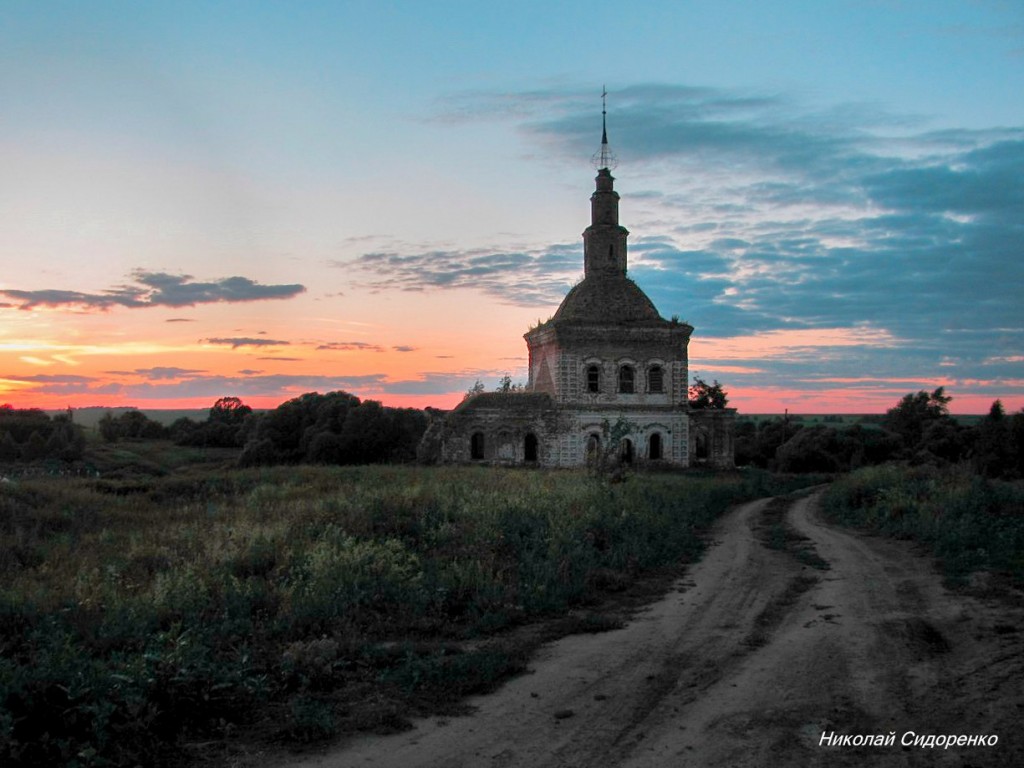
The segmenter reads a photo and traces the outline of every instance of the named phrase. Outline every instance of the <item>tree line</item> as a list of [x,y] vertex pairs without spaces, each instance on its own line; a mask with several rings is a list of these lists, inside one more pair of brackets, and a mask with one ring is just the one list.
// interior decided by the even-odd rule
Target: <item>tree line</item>
[[[1024,479],[1024,410],[1008,415],[998,399],[978,424],[964,425],[948,414],[951,397],[942,388],[908,394],[873,423],[838,426],[823,423],[807,426],[792,418],[736,421],[736,464],[784,472],[845,472],[862,467],[898,461],[915,465],[969,465],[977,474],[993,478]],[[235,396],[217,399],[203,422],[183,417],[166,426],[133,409],[117,415],[106,413],[97,426],[101,437],[108,442],[137,439],[169,439],[183,446],[238,448],[240,465],[401,463],[415,461],[416,448],[427,426],[427,413],[413,408],[392,408],[342,391],[305,394],[259,414]],[[51,417],[39,409],[16,409],[4,404],[0,408],[0,462],[31,462],[40,460],[81,461],[87,444],[81,428],[73,422],[72,412]],[[690,408],[725,408],[728,396],[720,384],[696,380],[689,393]]]
[[85,439],[80,429],[73,424],[70,412],[51,417],[39,409],[16,409],[7,403],[0,406],[0,462],[31,462],[49,459],[70,462],[81,459],[85,449]]
[[108,414],[100,421],[100,434],[107,440],[165,438],[183,446],[242,448],[238,463],[243,466],[308,463],[323,464],[404,463],[415,459],[416,447],[426,428],[427,415],[418,409],[386,407],[374,400],[363,400],[342,390],[325,394],[309,393],[285,402],[273,410],[257,413],[235,396],[220,398],[212,406],[205,422],[182,417],[166,427],[136,411],[128,411],[116,417]]
[[974,425],[964,425],[949,414],[948,406],[952,398],[940,387],[931,392],[923,391],[907,394],[874,423],[837,427],[827,424],[806,425],[784,418],[762,421],[738,420],[736,437],[736,462],[738,466],[750,465],[783,472],[843,472],[862,467],[897,461],[917,466],[969,465],[976,473],[989,478],[1024,479],[1024,410],[1008,416],[1000,400],[994,401],[987,415]]

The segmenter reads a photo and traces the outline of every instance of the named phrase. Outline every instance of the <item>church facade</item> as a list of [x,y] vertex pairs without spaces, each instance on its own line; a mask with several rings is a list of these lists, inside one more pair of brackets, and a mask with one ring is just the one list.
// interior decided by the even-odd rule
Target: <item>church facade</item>
[[627,275],[627,229],[619,224],[619,199],[611,173],[612,159],[605,130],[599,154],[595,191],[591,196],[591,222],[584,232],[584,278],[568,292],[552,318],[524,334],[529,352],[529,378],[524,391],[482,393],[469,397],[450,413],[435,413],[420,447],[422,460],[445,463],[478,462],[566,467],[582,466],[611,452],[624,463],[654,463],[682,467],[701,464],[717,468],[732,468],[734,409],[694,410],[688,404],[688,345],[694,327],[677,319],[665,320],[648,297]]

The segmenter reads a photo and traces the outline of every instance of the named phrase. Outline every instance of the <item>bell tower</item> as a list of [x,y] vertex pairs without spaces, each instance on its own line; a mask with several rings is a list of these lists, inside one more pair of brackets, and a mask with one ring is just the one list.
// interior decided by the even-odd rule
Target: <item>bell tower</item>
[[606,89],[602,94],[602,138],[600,148],[592,157],[592,162],[597,171],[596,188],[591,197],[591,225],[583,232],[584,246],[584,265],[585,277],[625,276],[627,267],[627,244],[628,230],[619,225],[619,195],[614,189],[611,170],[618,163],[608,143],[606,121]]

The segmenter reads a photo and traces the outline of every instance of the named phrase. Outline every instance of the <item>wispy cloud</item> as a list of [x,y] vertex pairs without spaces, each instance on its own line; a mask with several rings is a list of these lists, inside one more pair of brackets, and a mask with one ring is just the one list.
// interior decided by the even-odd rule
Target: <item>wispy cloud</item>
[[345,376],[289,375],[282,374],[223,376],[214,375],[192,376],[179,381],[155,380],[134,383],[112,382],[94,377],[74,376],[0,376],[2,380],[24,387],[25,392],[32,395],[66,395],[70,394],[113,395],[128,401],[204,398],[214,399],[227,395],[243,397],[293,397],[308,392],[380,390],[386,379],[385,374]]
[[377,251],[364,254],[354,262],[334,262],[336,267],[362,272],[367,279],[355,282],[361,287],[373,290],[397,289],[407,291],[418,291],[461,288],[481,290],[505,303],[531,307],[557,304],[582,270],[581,248],[575,245],[560,244],[534,250],[509,251],[483,248],[455,250],[409,247],[400,251]]
[[292,343],[288,341],[261,338],[243,337],[216,337],[202,340],[208,344],[231,346],[233,350],[246,346],[256,347],[273,346],[286,346]]
[[[264,285],[243,277],[235,276],[207,282],[198,282],[190,275],[174,275],[162,272],[152,272],[140,269],[132,272],[130,283],[110,288],[98,293],[89,293],[60,289],[18,290],[12,289],[0,290],[0,294],[17,301],[20,309],[30,309],[43,306],[54,307],[73,307],[98,310],[107,310],[114,307],[143,308],[159,306],[170,307],[181,307],[223,302],[232,303],[291,298],[305,291],[305,287],[298,284]],[[175,322],[188,321],[182,318],[174,318]]]
[[382,352],[383,348],[378,345],[366,342],[358,341],[342,341],[340,342],[327,342],[320,344],[316,348],[317,351],[371,351]]
[[136,376],[155,381],[166,380],[176,380],[200,376],[206,374],[206,371],[197,369],[187,369],[176,367],[153,367],[149,368],[138,368],[130,371],[118,370],[105,372],[110,375],[127,376]]

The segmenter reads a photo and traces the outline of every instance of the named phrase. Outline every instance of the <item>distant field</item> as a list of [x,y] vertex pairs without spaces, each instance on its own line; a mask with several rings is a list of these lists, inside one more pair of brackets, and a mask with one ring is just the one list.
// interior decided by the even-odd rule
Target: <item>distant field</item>
[[[758,422],[763,421],[777,421],[786,418],[789,422],[807,425],[820,424],[843,425],[850,426],[856,424],[878,424],[884,419],[884,414],[787,414],[749,414],[740,412],[736,415],[738,419]],[[963,426],[974,426],[982,419],[983,415],[973,414],[971,415],[950,415],[953,419]]]
[[[77,408],[73,410],[74,422],[87,429],[96,429],[101,418],[108,413],[115,417],[131,410],[141,410],[147,417],[164,425],[168,426],[176,420],[183,417],[199,421],[205,421],[209,414],[209,408],[195,409],[158,409],[136,408],[129,406],[122,407],[93,407]],[[63,410],[47,410],[46,414],[53,416],[67,413]]]
[[737,418],[741,420],[759,422],[779,421],[786,419],[790,423],[809,425],[822,424],[836,426],[851,426],[855,424],[867,425],[880,423],[883,418],[882,414],[765,414],[756,414],[738,413]]

